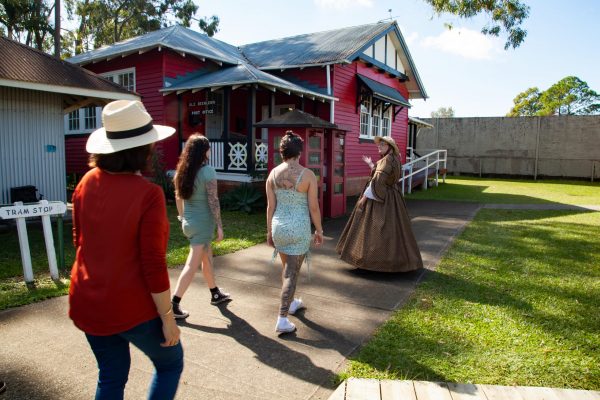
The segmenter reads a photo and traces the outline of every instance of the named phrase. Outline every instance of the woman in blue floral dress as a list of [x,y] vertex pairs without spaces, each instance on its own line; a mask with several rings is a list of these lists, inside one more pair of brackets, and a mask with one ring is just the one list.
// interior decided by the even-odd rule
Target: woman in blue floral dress
[[289,321],[288,316],[305,307],[301,299],[294,299],[297,280],[301,265],[309,250],[311,239],[311,220],[315,227],[314,242],[317,246],[321,245],[323,240],[323,233],[318,198],[318,183],[313,171],[300,165],[299,158],[303,148],[303,139],[289,130],[280,142],[280,152],[283,162],[271,171],[266,183],[267,202],[267,233],[269,245],[273,246],[280,255],[283,267],[282,276],[282,288],[279,313],[275,332],[282,333],[292,332],[296,330],[295,324]]

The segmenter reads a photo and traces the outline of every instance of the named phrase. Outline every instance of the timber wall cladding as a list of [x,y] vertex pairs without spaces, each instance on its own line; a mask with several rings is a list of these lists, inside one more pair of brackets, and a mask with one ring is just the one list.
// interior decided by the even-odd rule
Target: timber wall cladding
[[548,117],[519,117],[453,118],[423,119],[435,126],[433,129],[420,129],[417,139],[417,149],[429,149],[436,148],[448,150],[448,170],[452,173],[485,174],[589,178],[593,176],[595,180],[600,178],[600,116],[552,116]]

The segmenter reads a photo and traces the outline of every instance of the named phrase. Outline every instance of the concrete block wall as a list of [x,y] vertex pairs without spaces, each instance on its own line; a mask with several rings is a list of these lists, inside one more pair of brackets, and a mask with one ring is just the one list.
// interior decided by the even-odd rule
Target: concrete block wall
[[422,128],[418,133],[416,151],[422,154],[424,149],[448,149],[448,169],[450,173],[513,175],[536,177],[540,176],[590,178],[600,181],[600,116],[552,116],[550,117],[524,117],[514,118],[504,117],[423,119],[435,127],[431,129]]

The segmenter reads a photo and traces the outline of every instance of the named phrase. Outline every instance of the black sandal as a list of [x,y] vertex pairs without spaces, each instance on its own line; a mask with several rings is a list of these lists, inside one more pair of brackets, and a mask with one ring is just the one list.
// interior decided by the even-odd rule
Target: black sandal
[[4,381],[0,381],[0,394],[4,393],[6,391],[7,387],[6,383]]

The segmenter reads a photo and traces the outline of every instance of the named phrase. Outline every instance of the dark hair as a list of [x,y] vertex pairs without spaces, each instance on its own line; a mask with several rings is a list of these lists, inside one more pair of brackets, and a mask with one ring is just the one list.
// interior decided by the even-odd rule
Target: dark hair
[[197,133],[195,133],[189,137],[179,158],[174,179],[175,190],[178,197],[182,199],[189,199],[192,195],[194,191],[194,184],[198,171],[206,164],[207,160],[206,154],[210,147],[210,142],[206,137]]
[[299,156],[303,149],[304,140],[299,136],[289,129],[283,137],[280,142],[279,150],[283,160],[294,158]]
[[153,144],[144,145],[107,154],[90,154],[88,164],[91,168],[96,167],[106,171],[115,173],[144,171],[148,166],[149,159],[153,149]]

